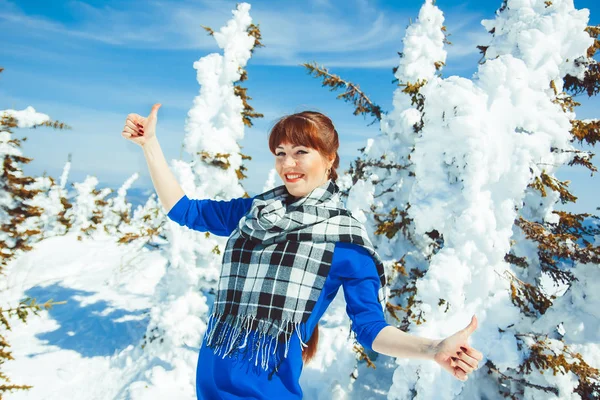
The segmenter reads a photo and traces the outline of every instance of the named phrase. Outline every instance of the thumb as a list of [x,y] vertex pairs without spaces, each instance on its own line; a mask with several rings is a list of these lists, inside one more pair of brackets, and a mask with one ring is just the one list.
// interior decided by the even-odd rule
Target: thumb
[[156,120],[157,118],[157,114],[158,110],[161,106],[161,104],[159,103],[155,103],[157,104],[154,104],[151,110],[149,115],[149,119],[153,119]]
[[465,329],[464,327],[464,332],[465,332],[470,335],[470,334],[474,332],[478,325],[478,323],[475,315],[473,315],[471,320],[469,324]]

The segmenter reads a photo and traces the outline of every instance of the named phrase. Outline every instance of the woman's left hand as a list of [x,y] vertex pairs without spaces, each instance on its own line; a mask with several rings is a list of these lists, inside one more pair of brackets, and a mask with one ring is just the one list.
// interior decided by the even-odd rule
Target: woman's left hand
[[467,381],[469,373],[478,368],[478,364],[483,358],[482,353],[472,347],[468,343],[468,338],[474,332],[477,327],[477,320],[474,314],[471,321],[467,327],[440,341],[436,346],[433,360],[458,379],[462,381]]

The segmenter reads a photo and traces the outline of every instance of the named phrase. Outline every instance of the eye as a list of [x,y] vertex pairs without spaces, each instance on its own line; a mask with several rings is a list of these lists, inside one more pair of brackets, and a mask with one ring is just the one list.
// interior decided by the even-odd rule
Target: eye
[[277,152],[275,155],[278,156],[286,154],[283,152]]
[[304,150],[299,150],[298,153],[303,154],[308,154],[308,152]]

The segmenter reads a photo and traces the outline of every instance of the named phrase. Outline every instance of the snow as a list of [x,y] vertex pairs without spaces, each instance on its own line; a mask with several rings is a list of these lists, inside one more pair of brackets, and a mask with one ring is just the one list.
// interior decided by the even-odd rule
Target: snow
[[[362,201],[368,196],[380,214],[395,208],[404,209],[409,204],[408,215],[414,222],[413,242],[400,246],[384,238],[375,238],[380,253],[396,260],[428,245],[427,231],[437,230],[444,238],[444,247],[430,257],[424,277],[416,281],[418,310],[425,312],[426,323],[410,326],[410,333],[435,338],[445,337],[464,327],[473,313],[479,317],[479,327],[471,342],[502,371],[519,366],[523,356],[512,331],[499,335],[499,331],[514,323],[516,333],[532,325],[511,302],[505,272],[513,268],[503,260],[511,248],[515,220],[519,214],[535,221],[552,221],[555,217],[551,213],[558,194],[542,198],[527,185],[543,171],[552,176],[558,166],[569,162],[569,153],[553,153],[550,148],[572,150],[569,120],[575,116],[562,112],[553,101],[555,94],[548,83],[553,81],[560,92],[563,74],[582,75],[573,61],[583,55],[592,42],[585,30],[588,13],[575,10],[570,1],[553,1],[549,8],[541,1],[509,1],[507,9],[492,20],[483,22],[485,28],[496,31],[486,54],[486,59],[472,79],[453,76],[442,79],[431,66],[445,60],[445,52],[422,50],[437,49],[444,43],[439,33],[443,22],[436,7],[426,3],[417,21],[407,29],[403,54],[396,76],[401,84],[423,82],[419,92],[424,98],[422,108],[413,103],[401,85],[394,93],[394,108],[381,122],[381,134],[366,149],[367,157],[410,166],[403,170],[372,169],[373,175],[351,188],[348,203],[351,209],[370,210]],[[471,385],[476,385],[481,372],[464,384],[441,371],[436,364],[399,360],[388,398],[409,399],[413,389],[424,398],[454,398]],[[564,392],[573,392],[570,383],[545,374],[546,385],[557,386]],[[539,266],[532,262],[529,279],[542,276]],[[521,237],[516,251],[524,251],[531,244]],[[437,305],[440,298],[450,304],[450,312]],[[553,322],[561,321],[564,310],[558,311]],[[393,189],[390,193],[374,194],[388,187]],[[422,120],[422,129],[415,131],[414,126]],[[528,253],[528,260],[536,260],[536,254]],[[531,398],[547,398],[539,392]],[[406,46],[418,42],[424,45]],[[370,184],[376,180],[379,188]]]
[[[600,299],[597,288],[600,277],[600,265],[576,263],[569,268],[579,280],[570,287],[553,288],[540,267],[536,245],[513,223],[518,216],[537,222],[556,222],[553,208],[559,196],[551,190],[545,198],[527,186],[543,171],[551,175],[572,156],[567,152],[551,152],[551,147],[571,151],[570,120],[577,117],[561,110],[550,82],[561,92],[563,74],[581,76],[583,70],[573,61],[582,58],[592,41],[583,30],[588,22],[588,10],[576,10],[571,1],[514,0],[492,20],[481,22],[488,31],[494,29],[484,62],[473,77],[440,77],[437,67],[446,62],[442,10],[426,0],[417,19],[405,32],[403,53],[396,76],[401,84],[421,82],[422,108],[412,102],[401,86],[393,92],[393,109],[381,119],[381,134],[366,141],[365,157],[406,166],[402,169],[369,167],[364,178],[354,183],[349,175],[340,175],[339,186],[348,191],[347,205],[355,217],[365,224],[384,262],[389,282],[401,279],[391,266],[400,259],[425,274],[416,283],[417,310],[424,313],[425,323],[409,325],[410,334],[440,339],[464,328],[474,313],[480,323],[470,342],[477,349],[503,374],[516,370],[528,354],[515,334],[530,332],[550,335],[549,346],[560,352],[563,340],[592,366],[600,368]],[[3,365],[12,382],[34,385],[30,391],[10,394],[13,399],[118,399],[195,398],[196,363],[219,273],[221,258],[214,250],[224,248],[226,239],[190,230],[168,220],[154,193],[126,222],[122,216],[132,212],[125,196],[138,176],[134,174],[108,199],[111,189],[97,190],[98,180],[91,175],[67,192],[68,162],[58,183],[40,176],[30,186],[42,190],[30,203],[45,208],[41,216],[27,220],[23,227],[43,227],[43,235],[31,251],[22,254],[7,266],[1,289],[0,305],[13,305],[26,296],[68,302],[31,317],[26,325],[16,321],[6,335],[16,359]],[[232,89],[250,58],[254,39],[245,31],[252,22],[249,3],[241,3],[214,37],[223,52],[206,55],[194,63],[200,89],[186,120],[184,148],[195,161],[172,160],[169,165],[189,198],[233,199],[245,193],[234,171],[242,164],[238,142],[244,137],[243,105]],[[305,367],[300,381],[307,399],[497,398],[499,386],[483,366],[465,382],[459,382],[431,361],[396,359],[370,352],[376,371],[359,362],[347,337],[349,324],[342,295],[337,296],[320,322],[319,349],[314,360]],[[559,297],[541,318],[526,317],[510,300],[508,273],[532,284],[541,281],[543,290]],[[536,370],[525,377],[532,383],[559,389],[559,398],[579,398],[572,392],[578,381],[574,374],[542,374]],[[391,238],[372,234],[376,228],[375,213],[387,214],[393,209],[406,210],[411,223]],[[29,107],[24,111],[6,110],[25,129],[50,119]],[[204,150],[211,157],[229,153],[226,170],[195,156]],[[22,155],[9,142],[10,134],[0,133],[0,153]],[[509,251],[529,261],[525,271],[503,261]],[[63,216],[72,222],[70,229],[60,222],[61,198],[69,198],[74,205]],[[552,395],[526,386],[524,399],[552,399]],[[443,236],[443,248],[426,233],[434,229]],[[274,187],[276,171],[271,169],[263,190]],[[121,244],[114,239],[127,235],[134,238]],[[450,309],[437,305],[444,298]],[[600,237],[588,238],[598,246]],[[90,222],[100,214],[100,223]]]
[[435,62],[438,61],[445,63],[446,59],[446,52],[444,49],[444,34],[441,29],[444,21],[443,12],[428,0],[422,7],[419,13],[418,22],[410,25],[407,29],[403,40],[404,50],[396,76],[401,82],[411,82],[415,83],[420,79],[427,79],[434,76],[436,71]]
[[155,287],[165,272],[166,260],[158,254],[148,251],[131,253],[135,246],[120,246],[108,235],[91,240],[77,241],[75,233],[46,239],[38,243],[32,251],[24,254],[8,268],[6,286],[2,293],[2,304],[14,304],[24,296],[35,297],[40,303],[50,300],[68,302],[29,318],[27,325],[16,320],[7,335],[16,359],[6,368],[15,383],[25,382],[35,387],[28,393],[15,392],[11,397],[21,398],[116,398],[119,385],[106,385],[106,381],[125,382],[128,377],[122,370],[111,368],[111,357],[133,344],[138,345],[146,329],[151,296]]
[[274,188],[276,185],[275,180],[276,174],[277,174],[275,169],[274,168],[270,170],[267,180],[264,185],[263,188],[263,193]]
[[1,115],[6,115],[16,119],[17,121],[17,126],[20,128],[30,128],[36,125],[41,124],[50,120],[49,116],[45,114],[36,112],[33,107],[30,106],[25,109],[20,111],[11,109],[3,110]]

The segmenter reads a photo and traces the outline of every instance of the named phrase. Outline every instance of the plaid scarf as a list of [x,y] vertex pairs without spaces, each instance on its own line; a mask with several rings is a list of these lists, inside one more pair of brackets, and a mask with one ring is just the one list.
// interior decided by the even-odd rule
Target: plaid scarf
[[[378,292],[378,299],[383,306],[386,300],[384,291],[386,280],[381,260],[375,251],[362,224],[351,216],[350,212],[343,207],[337,185],[331,179],[306,196],[295,200],[282,185],[255,197],[251,207],[228,239],[224,253],[217,293],[205,338],[207,345],[224,358],[241,351],[257,366],[261,355],[261,367],[266,370],[270,353],[278,357],[276,352],[279,342],[284,342],[286,358],[291,336],[296,332],[303,348],[307,346],[302,340],[298,325],[307,321],[318,299],[330,269],[336,242],[354,243],[367,249],[374,259],[379,274],[381,286]],[[254,329],[255,333],[249,343],[247,338]]]

